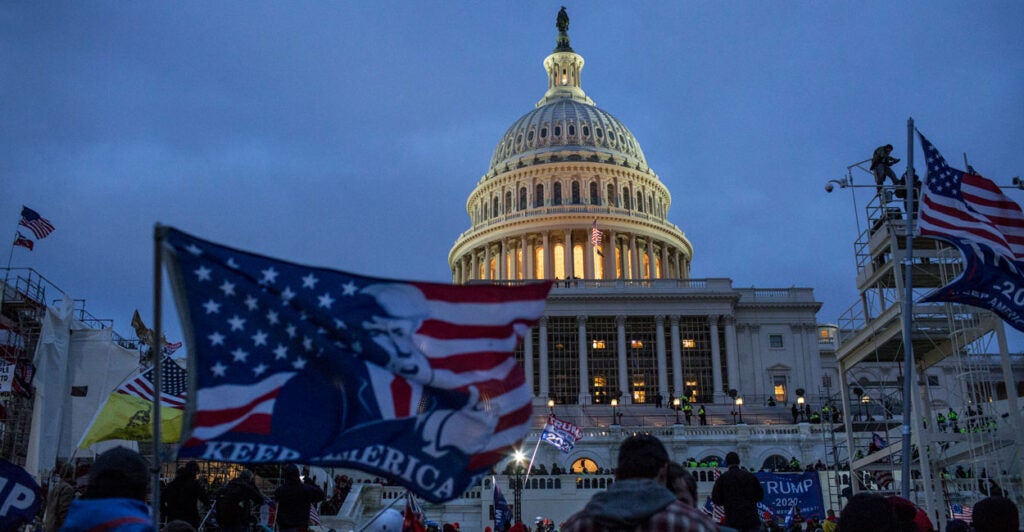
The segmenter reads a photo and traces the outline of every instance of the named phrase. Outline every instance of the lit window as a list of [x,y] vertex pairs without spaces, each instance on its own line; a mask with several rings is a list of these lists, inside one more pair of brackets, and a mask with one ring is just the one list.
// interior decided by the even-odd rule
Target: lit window
[[782,334],[772,334],[768,336],[769,342],[769,348],[774,349],[781,349],[784,347],[783,338]]
[[592,343],[592,348],[595,349],[605,349],[606,345],[604,340],[593,340]]
[[686,338],[687,339],[682,339],[682,347],[685,348],[691,348],[691,349],[696,347],[696,342],[694,339]]
[[635,349],[639,349],[644,347],[644,345],[643,341],[639,340],[631,340],[631,348]]

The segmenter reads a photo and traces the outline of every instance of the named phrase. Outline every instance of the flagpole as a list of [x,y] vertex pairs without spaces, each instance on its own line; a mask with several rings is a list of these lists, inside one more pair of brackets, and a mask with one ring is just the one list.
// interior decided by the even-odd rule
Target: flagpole
[[[901,497],[910,500],[911,464],[912,457],[911,448],[912,393],[916,373],[911,334],[911,328],[913,316],[912,272],[913,258],[913,226],[916,209],[914,193],[916,176],[913,163],[914,153],[914,123],[912,117],[907,121],[907,170],[905,174],[905,181],[907,204],[905,243],[906,253],[904,269],[902,338],[904,347],[903,395],[903,411],[902,434],[903,438],[901,472]],[[922,456],[927,450],[921,449]]]
[[529,477],[536,454],[538,450],[540,441],[541,441],[541,437],[539,435],[534,450],[532,454],[530,462],[529,462],[526,474],[525,481],[528,482]]
[[[153,414],[153,479],[152,483],[153,495],[153,510],[154,528],[160,530],[160,473],[162,461],[161,452],[161,415],[160,402],[162,391],[162,357],[160,352],[153,352],[158,346],[150,345],[150,358],[154,365],[153,369],[154,385]],[[162,335],[162,252],[162,246],[166,230],[161,224],[156,224],[154,228],[154,285],[153,289],[154,305],[154,338],[153,343],[158,343]]]

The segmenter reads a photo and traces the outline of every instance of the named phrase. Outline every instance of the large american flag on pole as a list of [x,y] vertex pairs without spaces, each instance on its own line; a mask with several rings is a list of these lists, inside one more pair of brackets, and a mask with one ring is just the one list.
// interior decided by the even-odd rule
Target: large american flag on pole
[[179,455],[232,462],[292,462],[357,468],[393,479],[433,503],[456,497],[524,438],[532,420],[531,393],[513,353],[519,341],[540,318],[551,283],[539,282],[516,286],[452,285],[371,278],[340,271],[299,265],[222,246],[161,226],[163,245],[185,331],[194,382],[194,407]]
[[918,235],[945,239],[955,244],[964,256],[964,270],[955,280],[925,297],[922,301],[944,301],[968,304],[993,311],[1018,330],[1024,330],[1024,213],[1016,202],[1007,197],[995,183],[973,172],[967,172],[950,167],[935,147],[919,132],[927,164],[927,175],[923,189],[916,230]]
[[42,218],[38,212],[24,205],[21,214],[19,225],[26,227],[32,231],[36,238],[40,239],[45,238],[56,229],[49,220]]

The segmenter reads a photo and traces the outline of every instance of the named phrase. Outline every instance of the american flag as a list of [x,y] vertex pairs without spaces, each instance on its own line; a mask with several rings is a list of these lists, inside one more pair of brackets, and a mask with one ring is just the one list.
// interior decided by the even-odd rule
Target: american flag
[[25,206],[24,205],[21,214],[21,218],[19,225],[29,228],[38,239],[44,238],[56,229],[50,221],[40,216],[39,213]]
[[725,517],[724,508],[723,506],[714,504],[710,496],[708,496],[705,503],[700,509],[716,523],[722,523]]
[[973,519],[973,509],[971,506],[967,506],[957,503],[953,503],[951,506],[951,515],[952,519],[959,519],[964,521],[967,523],[971,523]]
[[938,151],[924,136],[919,133],[927,163],[927,176],[920,207],[917,229],[919,235],[961,239],[987,245],[996,253],[1012,261],[1024,260],[1024,214],[1018,204],[1004,194],[995,183],[979,175],[951,168]]
[[[203,448],[237,441],[297,449],[297,462],[360,467],[343,455],[372,427],[375,444],[414,446],[409,430],[441,432],[448,425],[431,423],[430,414],[451,410],[469,416],[467,405],[489,425],[455,439],[428,441],[424,452],[448,456],[453,447],[463,452],[468,461],[461,464],[466,483],[505,456],[527,434],[532,418],[531,394],[513,352],[520,338],[540,319],[551,283],[545,281],[513,287],[489,285],[452,285],[376,279],[333,270],[304,266],[221,246],[169,228],[161,228],[175,291],[183,316],[196,384],[194,423],[181,451],[188,456],[202,456]],[[387,431],[399,425],[389,420],[409,420],[398,443]],[[435,503],[437,495],[416,492]]]
[[310,505],[309,521],[312,526],[318,526],[322,523],[321,518],[315,503]]
[[894,482],[894,477],[891,471],[884,470],[882,471],[875,471],[872,476],[875,483],[880,489],[886,489],[892,486]]
[[[186,370],[168,357],[163,357],[161,364],[161,406],[183,410],[186,402],[187,379],[188,375]],[[155,390],[154,368],[150,367],[129,378],[116,389],[117,393],[138,397],[149,401],[153,401]]]
[[591,242],[593,246],[597,247],[601,246],[603,234],[602,231],[598,229],[595,220],[593,223],[591,231]]

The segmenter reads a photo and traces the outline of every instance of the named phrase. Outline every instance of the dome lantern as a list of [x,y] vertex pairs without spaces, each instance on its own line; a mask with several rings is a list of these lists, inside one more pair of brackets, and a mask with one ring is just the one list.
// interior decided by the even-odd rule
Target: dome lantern
[[584,65],[584,59],[571,48],[568,34],[569,18],[563,5],[558,14],[556,25],[559,31],[555,51],[544,60],[544,67],[548,74],[548,89],[543,98],[536,104],[538,108],[558,100],[569,99],[590,105],[595,105],[593,101],[585,94],[581,87],[580,73]]

